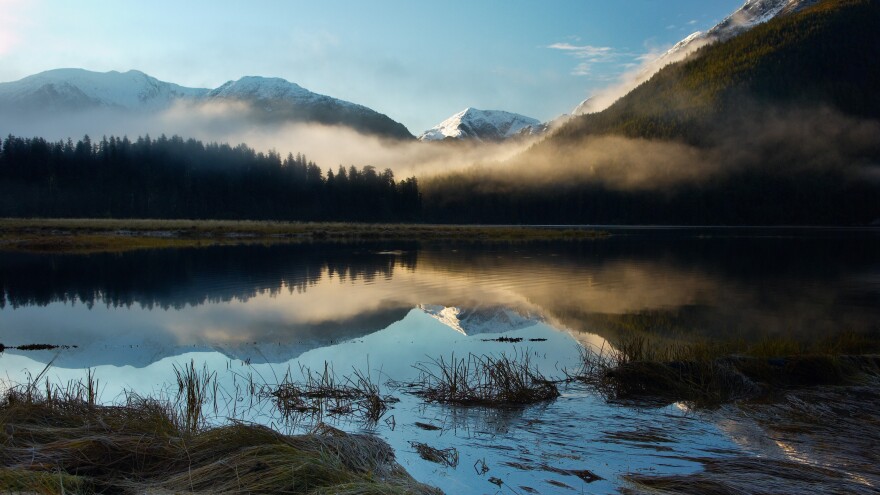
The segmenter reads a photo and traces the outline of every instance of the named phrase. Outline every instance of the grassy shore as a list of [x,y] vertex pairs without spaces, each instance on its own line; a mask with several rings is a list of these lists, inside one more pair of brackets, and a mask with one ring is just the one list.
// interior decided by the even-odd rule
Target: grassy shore
[[617,339],[609,349],[581,349],[581,369],[571,372],[572,377],[593,385],[611,401],[665,404],[682,401],[699,408],[711,408],[742,399],[773,399],[794,388],[829,386],[859,385],[880,380],[880,335],[873,333],[842,332],[834,336],[809,342],[780,338],[751,342],[734,340],[713,342],[677,342],[660,339],[653,340],[643,335],[626,335]]
[[251,221],[122,219],[0,219],[0,249],[9,250],[75,252],[122,251],[137,249],[176,247],[194,247],[251,243],[279,243],[325,241],[425,241],[436,240],[502,242],[576,240],[603,238],[607,233],[581,228],[555,227],[398,224],[331,223]]
[[310,494],[439,494],[439,490],[417,482],[395,461],[392,449],[382,440],[370,435],[350,434],[322,425],[311,434],[290,436],[260,426],[235,422],[219,428],[195,429],[186,426],[172,407],[158,401],[130,396],[124,405],[102,406],[81,397],[37,393],[31,386],[8,391],[0,400],[0,491],[5,493],[55,494],[129,493],[265,493]]

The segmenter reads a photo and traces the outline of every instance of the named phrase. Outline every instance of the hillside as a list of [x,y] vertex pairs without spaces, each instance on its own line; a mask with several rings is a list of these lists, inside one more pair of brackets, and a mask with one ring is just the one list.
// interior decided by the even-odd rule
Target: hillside
[[876,96],[876,90],[880,85],[880,16],[880,2],[873,0],[826,0],[800,11],[777,17],[727,41],[706,46],[685,61],[668,66],[603,112],[576,118],[557,132],[553,139],[564,142],[590,135],[619,134],[631,137],[679,140],[695,144],[711,144],[714,130],[722,129],[732,121],[743,117],[743,113],[759,108],[831,107],[853,116],[880,118],[880,100]]

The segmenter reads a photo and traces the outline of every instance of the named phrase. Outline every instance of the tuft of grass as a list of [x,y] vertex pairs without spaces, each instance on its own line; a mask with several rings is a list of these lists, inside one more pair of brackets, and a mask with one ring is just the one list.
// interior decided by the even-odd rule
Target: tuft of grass
[[205,364],[201,370],[197,370],[193,360],[180,368],[175,364],[174,369],[177,385],[177,405],[180,411],[184,429],[189,432],[196,432],[203,426],[204,418],[203,408],[208,399],[211,384],[216,382],[216,372],[210,372]]
[[374,425],[386,414],[390,403],[398,401],[394,397],[382,395],[379,385],[373,381],[369,373],[355,369],[350,376],[338,377],[329,363],[325,362],[322,372],[316,372],[303,365],[300,369],[301,380],[294,380],[289,369],[279,385],[263,387],[257,395],[271,397],[280,412],[289,420],[300,421],[308,419],[314,423],[320,423],[324,417],[351,416],[359,418],[367,425]]
[[428,363],[419,363],[414,366],[419,372],[419,378],[412,386],[415,393],[430,402],[466,405],[498,406],[531,404],[555,399],[560,395],[556,384],[544,376],[531,362],[527,351],[510,356],[503,353],[497,356],[485,355],[479,356],[471,354],[464,358],[456,358],[454,353],[448,361],[442,358],[432,360]]

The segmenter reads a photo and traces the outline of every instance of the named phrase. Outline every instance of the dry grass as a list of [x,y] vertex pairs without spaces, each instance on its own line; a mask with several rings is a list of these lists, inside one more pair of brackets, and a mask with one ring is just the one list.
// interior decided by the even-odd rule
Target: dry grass
[[630,475],[623,478],[632,484],[621,492],[628,494],[672,494],[717,495],[760,494],[799,495],[809,493],[827,493],[861,495],[877,494],[876,486],[853,479],[843,472],[812,465],[778,459],[766,459],[750,457],[738,457],[727,459],[703,459],[705,471],[690,475],[657,476],[647,475]]
[[430,402],[464,405],[499,406],[531,404],[555,399],[560,395],[556,384],[545,377],[530,361],[528,351],[511,356],[501,353],[497,356],[469,354],[466,358],[456,358],[453,354],[448,361],[443,358],[435,359],[427,363],[418,363],[415,367],[419,372],[419,380],[411,385],[415,393]]
[[325,493],[380,493],[384,494],[439,493],[436,489],[417,483],[395,462],[392,450],[385,442],[373,436],[347,434],[331,428],[321,428],[308,435],[286,436],[260,426],[238,423],[218,428],[193,431],[175,413],[172,405],[132,396],[122,406],[98,406],[56,393],[51,396],[36,393],[34,387],[27,385],[10,389],[0,401],[0,491],[38,493],[266,493],[314,494]]
[[256,221],[121,219],[120,219],[0,219],[0,249],[51,252],[96,252],[173,247],[194,247],[231,244],[327,241],[410,240],[448,240],[498,242],[538,241],[543,240],[579,240],[602,238],[608,234],[587,229],[515,226],[481,226],[459,225],[329,223]]
[[271,398],[285,419],[300,422],[307,420],[313,423],[320,423],[327,417],[348,416],[358,418],[368,426],[375,425],[386,413],[390,404],[398,400],[382,394],[379,386],[367,372],[356,370],[349,376],[338,377],[329,363],[325,363],[322,372],[317,372],[305,367],[300,368],[300,379],[294,380],[289,369],[278,385],[263,386],[258,392],[258,396]]
[[457,468],[459,461],[459,452],[454,448],[438,449],[427,444],[416,442],[410,442],[410,446],[417,452],[422,459],[448,467]]
[[[611,347],[596,350],[581,348],[581,368],[567,372],[569,377],[595,385],[609,400],[626,402],[663,403],[685,401],[696,407],[714,407],[735,400],[779,393],[789,388],[825,385],[859,384],[867,377],[880,376],[880,358],[869,353],[878,350],[878,337],[871,335],[844,333],[837,336],[810,343],[781,339],[770,339],[755,343],[731,341],[725,342],[665,343],[652,341],[639,334],[621,338]],[[841,354],[850,352],[862,354]]]

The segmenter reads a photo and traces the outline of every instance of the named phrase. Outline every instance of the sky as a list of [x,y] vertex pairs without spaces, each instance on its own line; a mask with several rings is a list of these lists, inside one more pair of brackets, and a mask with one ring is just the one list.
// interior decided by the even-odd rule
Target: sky
[[265,0],[261,1],[193,0],[79,0],[75,2],[40,0],[0,0],[0,82],[11,81],[46,70],[71,66],[97,71],[138,69],[161,80],[188,86],[213,88],[246,75],[281,77],[313,91],[366,105],[406,125],[416,135],[467,107],[511,111],[546,121],[569,111],[590,94],[612,83],[650,54],[662,51],[693,32],[710,27],[743,4],[743,0],[481,0],[453,0],[429,2],[410,0]]

